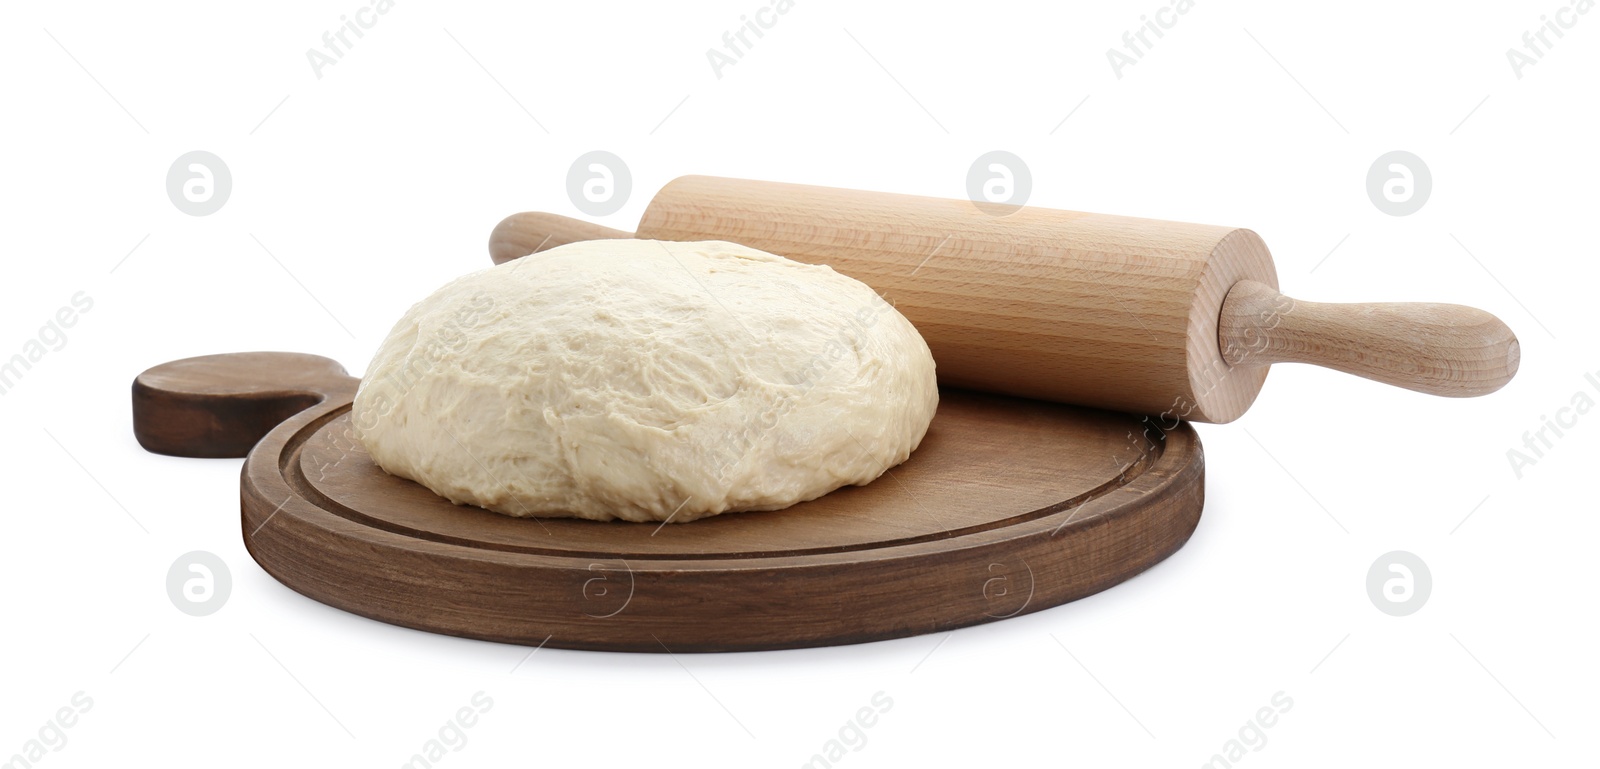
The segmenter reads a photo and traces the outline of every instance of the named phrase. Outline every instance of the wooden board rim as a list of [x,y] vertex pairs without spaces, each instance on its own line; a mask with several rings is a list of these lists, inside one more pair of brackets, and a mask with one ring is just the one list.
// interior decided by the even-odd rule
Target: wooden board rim
[[[697,652],[790,648],[872,641],[951,629],[1037,611],[1099,592],[1145,570],[1180,548],[1197,526],[1203,501],[1203,452],[1193,429],[1186,424],[1166,433],[1161,452],[1134,479],[1089,499],[1105,509],[1062,525],[1072,507],[1068,501],[1030,519],[953,536],[835,552],[749,557],[686,558],[558,555],[490,549],[411,536],[349,519],[304,499],[291,482],[300,443],[349,408],[349,399],[336,394],[276,427],[251,450],[241,471],[241,521],[245,544],[258,563],[283,584],[318,601],[380,621],[434,632],[500,642],[595,650]],[[560,618],[526,618],[526,629],[514,632],[490,628],[471,615],[447,607],[383,604],[355,586],[390,567],[390,578],[404,580],[409,574],[399,566],[413,556],[426,560],[462,602],[480,598],[473,576],[490,573],[518,578],[581,575],[606,562],[623,564],[630,581],[630,601],[639,581],[804,579],[870,586],[873,576],[945,568],[954,557],[970,563],[990,558],[1014,559],[1041,558],[1138,514],[1159,521],[1140,556],[1109,565],[1104,571],[1034,598],[1035,580],[1029,566],[1029,599],[1018,611],[997,616],[958,612],[930,620],[910,608],[904,621],[882,616],[863,617],[859,624],[780,638],[742,631],[720,640],[693,631],[679,636],[657,618],[585,625]],[[329,557],[316,564],[285,557],[294,542],[320,536]]]

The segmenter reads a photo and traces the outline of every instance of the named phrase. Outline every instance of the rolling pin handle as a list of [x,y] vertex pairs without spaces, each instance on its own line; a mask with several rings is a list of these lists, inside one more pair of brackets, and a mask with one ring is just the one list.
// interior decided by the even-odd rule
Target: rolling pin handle
[[1263,283],[1244,279],[1233,286],[1224,301],[1219,319],[1218,340],[1225,361],[1234,366],[1257,366],[1280,362],[1310,363],[1424,393],[1452,397],[1470,397],[1491,393],[1503,387],[1517,373],[1521,351],[1515,334],[1493,314],[1474,308],[1454,304],[1404,303],[1328,304],[1294,300]]
[[593,240],[634,238],[634,234],[571,218],[547,213],[528,212],[511,215],[500,222],[492,231],[489,243],[490,255],[495,264],[501,264],[534,253],[570,243]]

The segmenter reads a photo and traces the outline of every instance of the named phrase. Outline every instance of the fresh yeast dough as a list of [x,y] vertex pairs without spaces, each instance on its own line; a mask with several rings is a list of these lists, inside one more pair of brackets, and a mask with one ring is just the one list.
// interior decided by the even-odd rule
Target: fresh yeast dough
[[850,484],[866,484],[906,459],[923,438],[938,404],[934,364],[925,341],[907,320],[866,285],[832,271],[730,243],[605,240],[566,245],[459,278],[412,307],[394,327],[368,368],[352,407],[356,434],[379,466],[453,501],[478,505],[507,515],[682,522],[731,511],[780,509]]

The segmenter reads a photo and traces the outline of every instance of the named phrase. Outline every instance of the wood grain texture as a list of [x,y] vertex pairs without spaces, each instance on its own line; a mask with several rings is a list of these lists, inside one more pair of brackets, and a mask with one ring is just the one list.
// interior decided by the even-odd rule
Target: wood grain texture
[[1229,365],[1262,367],[1279,362],[1310,363],[1433,395],[1467,397],[1495,392],[1511,380],[1520,365],[1520,346],[1510,329],[1488,312],[1460,305],[1432,303],[1329,304],[1294,300],[1259,282],[1243,281],[1234,286],[1223,305],[1218,339]]
[[[1037,611],[1103,590],[1139,573],[1178,549],[1196,528],[1203,501],[1203,453],[1189,426],[1148,437],[1132,416],[945,388],[938,414],[918,452],[883,478],[780,511],[730,514],[683,524],[518,519],[450,502],[377,468],[349,431],[352,380],[326,358],[251,354],[177,361],[140,376],[148,390],[171,388],[172,397],[145,400],[143,422],[162,422],[165,405],[204,393],[224,424],[250,424],[227,416],[229,398],[251,411],[256,392],[240,384],[261,373],[278,377],[276,393],[300,389],[320,399],[267,434],[247,457],[240,484],[245,545],[263,568],[289,587],[326,604],[397,625],[493,641],[583,649],[690,652],[772,649],[853,643],[941,631]],[[218,436],[208,433],[192,453],[208,453]]]
[[[1034,208],[1000,209],[971,202],[745,180],[689,176],[672,181],[651,201],[636,237],[677,241],[726,240],[836,269],[877,289],[918,328],[932,349],[943,384],[1029,397],[1204,422],[1228,422],[1245,413],[1260,390],[1272,359],[1263,348],[1243,366],[1241,335],[1258,347],[1263,338],[1253,319],[1263,308],[1247,302],[1236,284],[1261,285],[1278,297],[1275,268],[1264,242],[1251,230]],[[1451,305],[1337,305],[1315,305],[1271,334],[1270,351],[1282,360],[1317,364],[1424,392],[1460,396],[1490,393],[1514,376],[1519,351],[1512,331],[1489,313]],[[498,264],[557,243],[634,235],[545,214],[518,214],[497,227],[492,256]],[[1237,311],[1223,318],[1231,291]]]

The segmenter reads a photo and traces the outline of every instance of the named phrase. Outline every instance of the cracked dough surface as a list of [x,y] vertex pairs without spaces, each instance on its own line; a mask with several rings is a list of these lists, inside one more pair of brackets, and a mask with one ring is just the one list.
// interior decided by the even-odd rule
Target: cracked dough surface
[[368,368],[352,407],[356,435],[379,466],[448,498],[509,515],[684,522],[725,512],[781,509],[849,484],[864,485],[907,458],[923,439],[938,402],[933,358],[915,327],[866,285],[835,272],[731,243],[606,240],[569,244],[458,278],[411,308],[395,325]]

